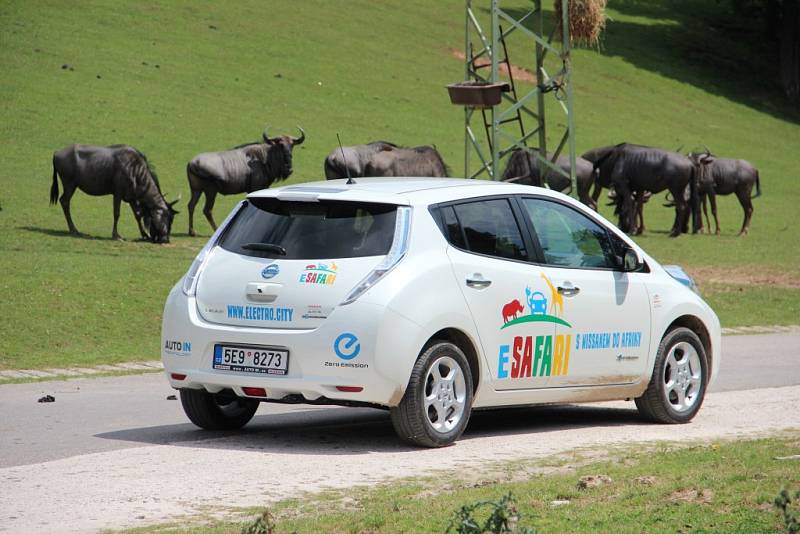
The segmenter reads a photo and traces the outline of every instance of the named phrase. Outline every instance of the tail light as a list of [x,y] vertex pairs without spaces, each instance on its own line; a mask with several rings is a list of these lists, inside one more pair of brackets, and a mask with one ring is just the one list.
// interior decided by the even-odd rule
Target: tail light
[[246,199],[233,209],[198,254],[195,258],[189,269],[183,279],[182,288],[183,293],[187,296],[192,297],[196,295],[197,282],[204,266],[228,225],[243,207],[247,205]]
[[346,305],[352,303],[379,281],[395,267],[403,258],[407,252],[409,244],[411,217],[412,209],[404,205],[397,208],[397,216],[392,246],[382,262],[374,269],[360,282],[354,287],[340,305]]
[[251,387],[242,387],[242,390],[246,395],[254,397],[266,397],[267,395],[265,388]]

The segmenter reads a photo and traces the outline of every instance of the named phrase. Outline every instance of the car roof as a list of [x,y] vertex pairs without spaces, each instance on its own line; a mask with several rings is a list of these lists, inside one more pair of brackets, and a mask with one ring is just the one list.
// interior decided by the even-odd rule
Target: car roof
[[544,188],[494,181],[476,179],[446,178],[396,177],[384,178],[353,178],[353,184],[347,184],[347,179],[330,180],[296,184],[270,189],[266,189],[251,193],[249,197],[274,198],[297,201],[310,200],[339,200],[384,203],[403,205],[427,205],[480,196],[533,193],[548,195],[560,195]]

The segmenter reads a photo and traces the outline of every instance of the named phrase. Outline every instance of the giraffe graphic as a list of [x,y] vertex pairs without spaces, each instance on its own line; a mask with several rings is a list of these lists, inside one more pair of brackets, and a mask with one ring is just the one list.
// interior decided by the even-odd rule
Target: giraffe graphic
[[557,290],[543,272],[541,276],[547,284],[550,289],[551,293],[551,315],[559,317],[563,312],[564,308],[563,301],[563,297]]

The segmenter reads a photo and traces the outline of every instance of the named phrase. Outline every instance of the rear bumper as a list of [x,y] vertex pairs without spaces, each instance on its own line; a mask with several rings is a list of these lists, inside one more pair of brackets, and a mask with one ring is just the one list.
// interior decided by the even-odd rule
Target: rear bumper
[[[310,401],[325,399],[344,402],[359,402],[388,406],[396,406],[404,394],[414,362],[427,336],[421,327],[386,308],[372,303],[358,301],[341,309],[337,308],[319,328],[298,330],[257,328],[223,325],[208,322],[198,315],[195,298],[186,297],[177,284],[172,290],[166,302],[162,325],[161,354],[168,380],[174,388],[204,389],[213,392],[231,388],[237,395],[244,396],[243,387],[265,388],[269,400],[278,400],[291,396],[298,396]],[[213,349],[217,343],[256,345],[289,349],[288,375],[283,376],[259,375],[213,369]],[[356,357],[346,360],[339,357],[334,349],[334,341],[344,332],[355,334],[360,348]],[[338,391],[337,386],[362,387],[362,391]],[[186,375],[182,380],[172,379],[173,374]]]

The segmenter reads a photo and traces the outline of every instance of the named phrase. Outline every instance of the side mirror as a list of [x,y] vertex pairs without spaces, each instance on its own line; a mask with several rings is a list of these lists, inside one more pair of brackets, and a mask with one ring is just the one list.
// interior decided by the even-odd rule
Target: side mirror
[[622,265],[623,271],[627,272],[631,272],[638,271],[643,266],[643,262],[636,251],[631,248],[626,248],[622,261]]

